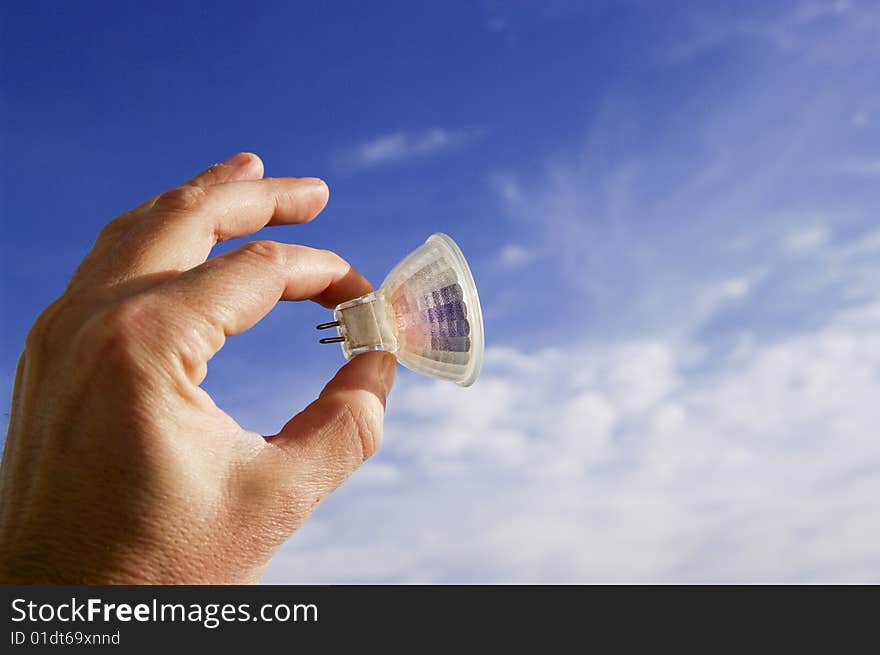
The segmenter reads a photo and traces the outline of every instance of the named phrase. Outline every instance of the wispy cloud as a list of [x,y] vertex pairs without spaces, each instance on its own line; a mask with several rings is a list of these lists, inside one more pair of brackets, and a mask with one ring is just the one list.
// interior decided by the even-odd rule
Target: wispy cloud
[[533,249],[519,244],[507,244],[501,249],[496,258],[496,263],[500,268],[508,271],[522,268],[531,262],[537,256],[537,252]]
[[450,129],[436,127],[418,131],[401,130],[378,136],[355,146],[339,156],[340,164],[354,168],[369,168],[412,160],[422,159],[468,146],[482,137],[485,132],[480,128]]
[[800,254],[813,252],[827,243],[829,236],[829,231],[826,225],[814,225],[794,228],[783,236],[783,244],[786,251],[795,254]]

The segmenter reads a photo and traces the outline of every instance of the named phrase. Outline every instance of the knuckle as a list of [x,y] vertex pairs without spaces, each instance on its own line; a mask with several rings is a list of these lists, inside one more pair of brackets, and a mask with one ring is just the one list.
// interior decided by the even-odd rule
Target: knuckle
[[89,354],[89,359],[94,358],[113,364],[129,362],[137,351],[139,346],[153,329],[152,308],[147,302],[139,298],[135,298],[118,303],[95,315],[83,328],[81,337],[82,351]]
[[156,201],[155,207],[161,211],[176,212],[182,212],[193,211],[199,207],[204,203],[207,196],[207,192],[205,188],[192,184],[187,184],[182,186],[172,189],[161,194]]
[[125,213],[111,220],[103,226],[99,233],[98,238],[99,241],[114,240],[121,234],[128,230],[131,222],[129,213]]
[[106,312],[104,323],[107,328],[115,332],[126,333],[133,333],[142,328],[152,310],[150,304],[141,298],[133,298],[110,307]]
[[[198,386],[207,376],[207,363],[214,349],[207,348],[201,339],[191,338],[182,338],[177,340],[174,351],[181,370],[186,379]],[[221,348],[225,339],[221,332],[219,336],[219,342],[216,347],[216,351]]]
[[226,166],[222,163],[215,163],[206,169],[199,175],[197,176],[196,180],[209,184],[220,178]]
[[277,266],[283,265],[286,260],[286,252],[283,244],[269,240],[257,240],[249,243],[243,246],[243,250],[248,256],[258,258]]
[[25,340],[25,349],[29,351],[34,352],[41,350],[51,341],[56,325],[59,323],[65,302],[63,295],[62,297],[52,302],[37,318],[31,328]]

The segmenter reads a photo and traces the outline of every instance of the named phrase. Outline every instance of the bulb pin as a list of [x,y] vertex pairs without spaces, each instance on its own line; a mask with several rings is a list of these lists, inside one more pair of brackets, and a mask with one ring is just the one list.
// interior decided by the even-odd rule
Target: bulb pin
[[318,341],[322,344],[326,344],[339,343],[345,341],[345,337],[339,336],[337,337],[323,338]]
[[332,321],[334,322],[323,323],[316,326],[316,330],[321,330],[328,329],[340,326],[340,321]]

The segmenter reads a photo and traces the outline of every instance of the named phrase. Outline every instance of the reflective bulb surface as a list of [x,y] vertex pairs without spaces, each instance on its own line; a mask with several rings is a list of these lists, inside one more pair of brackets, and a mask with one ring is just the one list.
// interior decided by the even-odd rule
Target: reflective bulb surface
[[464,256],[455,242],[445,234],[435,233],[394,267],[377,291],[341,304],[334,309],[335,322],[321,327],[337,326],[339,338],[324,341],[340,341],[345,357],[350,359],[360,353],[375,350],[384,350],[395,354],[401,363],[416,372],[470,386],[478,377],[483,359],[484,337],[481,307],[474,279]]

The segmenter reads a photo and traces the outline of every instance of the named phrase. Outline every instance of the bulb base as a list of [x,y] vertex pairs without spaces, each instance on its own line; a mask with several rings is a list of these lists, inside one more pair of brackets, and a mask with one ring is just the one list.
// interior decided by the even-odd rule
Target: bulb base
[[383,293],[379,290],[338,305],[334,311],[334,319],[338,324],[337,328],[344,356],[349,360],[358,354],[381,349],[395,354],[398,349],[398,341],[392,318]]

